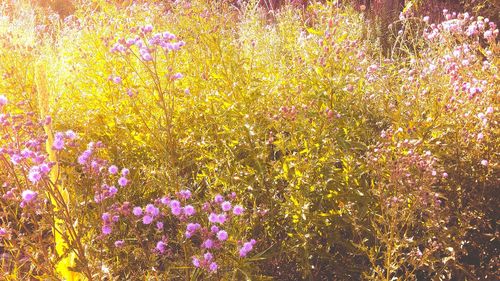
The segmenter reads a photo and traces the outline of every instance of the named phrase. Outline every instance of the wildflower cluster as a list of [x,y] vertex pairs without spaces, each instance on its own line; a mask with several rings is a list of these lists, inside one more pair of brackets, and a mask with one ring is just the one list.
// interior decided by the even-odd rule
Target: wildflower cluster
[[128,168],[122,168],[121,172],[119,172],[119,168],[115,165],[109,165],[107,161],[100,158],[97,154],[98,150],[103,148],[105,146],[100,142],[91,142],[87,145],[87,149],[78,157],[78,162],[82,167],[87,175],[89,175],[94,178],[99,178],[103,180],[94,186],[94,201],[97,203],[109,198],[113,198],[117,193],[119,188],[123,188],[129,184],[129,180],[127,177],[130,172]]
[[[202,204],[190,203],[193,195],[190,190],[185,189],[178,192],[173,196],[163,196],[144,206],[133,206],[128,202],[112,206],[101,216],[102,222],[102,235],[111,235],[115,227],[118,233],[110,238],[114,240],[113,245],[119,249],[127,245],[127,241],[131,241],[130,237],[119,232],[119,223],[137,226],[138,235],[151,235],[151,229],[158,240],[152,244],[151,252],[163,256],[173,258],[175,245],[179,243],[189,245],[198,253],[191,257],[192,266],[211,272],[217,271],[223,261],[222,256],[229,251],[236,245],[240,245],[237,252],[241,258],[245,257],[252,251],[256,241],[252,239],[248,242],[240,242],[237,237],[231,235],[232,224],[239,224],[245,211],[241,205],[235,204],[236,194],[232,193],[225,197],[217,194],[213,200]],[[183,236],[180,241],[175,239]]]
[[140,57],[141,60],[145,62],[150,62],[154,60],[157,55],[157,51],[162,50],[166,53],[180,50],[185,44],[185,42],[180,40],[178,42],[175,35],[168,32],[156,33],[152,33],[153,29],[153,25],[147,25],[145,26],[131,29],[132,36],[127,38],[120,38],[117,43],[114,44],[110,50],[112,53],[127,54],[131,54]]

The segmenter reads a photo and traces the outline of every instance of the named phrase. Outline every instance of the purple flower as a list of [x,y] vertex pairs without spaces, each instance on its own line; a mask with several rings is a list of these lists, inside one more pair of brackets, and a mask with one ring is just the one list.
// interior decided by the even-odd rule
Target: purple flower
[[157,216],[159,213],[159,209],[157,208],[152,204],[148,204],[145,209],[145,211],[153,216]]
[[213,259],[213,255],[209,252],[208,252],[204,254],[204,260],[207,261],[207,262],[212,260]]
[[145,52],[141,53],[141,56],[144,61],[152,61],[153,59],[150,53],[148,52]]
[[0,107],[2,107],[8,103],[8,102],[7,98],[3,95],[0,95]]
[[233,210],[233,214],[236,215],[240,215],[244,212],[244,208],[242,206],[238,205],[234,206]]
[[170,208],[181,208],[181,205],[179,201],[177,200],[171,200],[170,203]]
[[106,224],[102,226],[102,232],[104,235],[108,235],[111,234],[112,230],[111,226],[107,224]]
[[65,139],[61,138],[56,137],[54,140],[53,145],[54,146],[52,146],[54,150],[58,150],[59,151],[63,149],[64,149],[65,143],[64,144],[64,140]]
[[171,208],[171,211],[173,215],[177,216],[181,215],[182,211],[182,208],[178,207],[180,208]]
[[192,260],[193,266],[198,267],[200,267],[200,262],[198,258],[196,257],[192,257]]
[[29,203],[36,199],[38,194],[37,192],[30,190],[26,190],[22,192],[21,196],[24,203]]
[[31,158],[34,154],[31,150],[27,149],[23,149],[21,152],[21,156],[24,158]]
[[152,32],[153,28],[154,27],[150,24],[148,24],[141,28],[144,33],[148,33]]
[[109,222],[111,219],[111,215],[108,213],[106,212],[102,214],[101,218],[103,222]]
[[182,77],[184,76],[180,73],[177,73],[172,76],[172,80],[176,80],[184,78]]
[[481,161],[481,165],[486,166],[488,166],[488,161],[484,159]]
[[222,203],[224,201],[224,197],[222,195],[218,194],[217,194],[214,199],[214,202],[217,203]]
[[112,76],[112,81],[116,84],[121,84],[122,82],[122,78],[119,76],[114,76],[113,78]]
[[225,223],[227,218],[225,214],[219,214],[218,217],[218,223],[223,224]]
[[114,186],[110,186],[109,189],[110,196],[114,196],[118,191],[118,189]]
[[37,166],[32,166],[30,170],[28,175],[28,179],[34,184],[41,180],[42,176],[41,171],[40,173],[40,168]]
[[86,150],[78,157],[78,163],[82,165],[86,164],[86,163],[90,157],[92,153],[92,149],[90,148]]
[[212,227],[211,225],[211,232],[216,233],[220,230],[219,229],[217,226],[213,225]]
[[203,243],[203,245],[202,246],[207,249],[209,249],[213,247],[214,245],[212,240],[210,239],[206,239]]
[[76,133],[74,131],[70,130],[69,130],[65,132],[65,136],[71,140],[74,140],[76,137]]
[[125,168],[123,168],[121,172],[121,174],[124,178],[125,177],[128,175],[129,175],[130,172],[129,169]]
[[243,248],[239,250],[239,253],[240,257],[247,257],[245,256],[249,253],[247,252],[246,252]]
[[199,224],[189,223],[186,228],[187,231],[190,232],[194,232],[201,227]]
[[170,198],[166,196],[162,197],[160,200],[161,204],[165,205],[169,205],[170,202]]
[[226,231],[222,230],[221,229],[218,233],[217,231],[217,237],[220,241],[224,241],[227,240],[228,236],[228,233]]
[[165,252],[167,244],[162,241],[159,241],[156,246],[156,250],[157,250],[161,253],[163,254]]
[[212,262],[209,266],[210,271],[215,272],[217,271],[218,267],[217,263],[216,262]]
[[117,174],[118,170],[118,167],[114,165],[112,165],[108,168],[108,172],[113,175],[116,174]]
[[11,157],[11,161],[14,165],[18,165],[23,159],[22,156],[21,156],[17,154],[13,154]]
[[239,251],[240,257],[245,257],[248,253],[248,252],[252,251],[253,247],[256,243],[257,242],[253,239],[249,241],[251,242],[246,242],[244,243],[242,249],[241,247]]
[[218,218],[217,214],[213,213],[211,213],[208,218],[210,220],[208,221],[212,223],[216,223],[218,222]]
[[221,203],[221,207],[223,211],[227,212],[227,211],[231,210],[231,203],[228,201],[223,201],[225,202]]
[[140,207],[134,207],[132,213],[136,216],[141,216],[142,214],[142,208]]
[[150,215],[145,215],[143,218],[143,224],[147,224],[145,225],[152,224],[150,223],[154,220],[153,219]]
[[162,230],[164,226],[165,225],[161,222],[157,222],[156,225],[156,226],[158,230]]
[[124,241],[122,240],[118,240],[114,242],[115,247],[119,248],[123,246],[124,245]]
[[40,170],[40,172],[44,174],[48,174],[49,173],[51,168],[50,168],[49,164],[45,163],[44,163],[39,166]]
[[179,193],[179,197],[183,199],[189,199],[192,195],[191,191],[186,189],[187,190],[181,190]]
[[124,177],[120,177],[118,181],[118,183],[121,187],[125,187],[128,183],[128,180]]
[[195,214],[195,208],[192,206],[190,205],[188,205],[184,207],[184,212],[187,216],[191,216]]

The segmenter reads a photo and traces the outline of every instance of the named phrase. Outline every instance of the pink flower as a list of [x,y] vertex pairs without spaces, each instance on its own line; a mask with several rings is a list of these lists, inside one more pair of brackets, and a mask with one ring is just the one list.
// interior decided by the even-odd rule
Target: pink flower
[[484,159],[484,160],[481,161],[481,165],[486,166],[488,166],[488,161]]
[[112,79],[112,81],[116,84],[121,84],[122,82],[122,78],[119,76],[114,76]]
[[211,261],[213,259],[213,255],[209,252],[208,252],[204,254],[204,260],[207,261]]
[[225,214],[219,214],[218,217],[218,223],[223,224],[224,224],[227,218]]
[[108,168],[108,172],[113,175],[116,174],[117,174],[118,170],[118,167],[114,165],[112,165]]
[[240,215],[244,212],[244,208],[242,206],[238,205],[234,206],[233,210],[233,214],[236,215]]
[[186,231],[190,232],[194,232],[201,227],[199,224],[189,223],[186,228]]
[[114,242],[115,247],[116,247],[118,248],[123,246],[124,245],[124,241],[122,240],[118,240]]
[[231,210],[231,203],[227,201],[224,201],[221,205],[222,210],[227,212],[227,211]]
[[211,229],[211,232],[216,233],[220,230],[219,229],[217,226],[213,225],[210,229]]
[[213,213],[211,213],[208,218],[210,220],[208,221],[212,223],[216,223],[218,222],[218,218],[217,214]]
[[190,205],[188,205],[184,207],[184,212],[187,216],[191,216],[195,214],[195,208],[192,206]]
[[144,61],[152,61],[153,59],[150,53],[148,52],[145,52],[141,53],[141,56]]
[[65,145],[64,140],[62,137],[56,137],[54,140],[53,145],[53,149],[56,150],[60,150],[64,149]]
[[246,242],[244,243],[242,249],[241,247],[239,251],[240,257],[245,257],[248,253],[248,252],[252,251],[253,247],[256,243],[257,242],[253,239],[249,241],[251,242]]
[[210,271],[215,272],[217,271],[218,267],[217,263],[216,262],[212,262],[209,266]]
[[157,222],[156,226],[158,230],[162,230],[164,226],[165,225],[161,222]]
[[121,187],[125,187],[128,183],[128,181],[125,177],[121,177],[118,181],[118,183]]
[[177,80],[183,78],[183,75],[181,73],[177,73],[172,76],[172,80]]
[[32,166],[30,170],[28,175],[28,179],[34,184],[41,180],[42,176],[40,169],[38,166]]
[[171,200],[170,203],[170,208],[181,208],[181,205],[179,201],[177,200]]
[[101,220],[102,218],[103,222],[109,222],[111,219],[111,215],[108,213],[106,212],[101,215]]
[[217,194],[214,199],[214,202],[217,203],[222,203],[224,201],[224,197],[222,195],[218,194]]
[[150,215],[145,215],[143,218],[143,224],[147,224],[145,225],[152,224],[150,223],[154,220],[153,219]]
[[141,216],[142,214],[142,208],[140,207],[134,207],[132,213],[136,216]]
[[198,258],[194,257],[192,259],[193,266],[198,267],[200,267],[200,262]]
[[182,211],[182,208],[178,207],[180,208],[171,208],[171,211],[173,215],[177,216],[181,215]]
[[153,28],[154,27],[150,24],[148,24],[141,28],[144,33],[148,33],[152,32]]
[[30,190],[26,190],[22,192],[21,196],[24,203],[29,203],[36,199],[38,194],[37,192]]
[[125,168],[123,168],[121,172],[121,175],[125,177],[128,175],[129,175],[130,172],[129,169]]
[[203,247],[207,249],[209,249],[213,247],[214,245],[213,241],[210,239],[206,239],[203,243]]
[[217,237],[220,241],[224,241],[227,240],[228,236],[228,233],[226,231],[222,230],[221,230],[217,233]]
[[73,140],[77,137],[75,132],[71,130],[69,130],[65,132],[65,135],[68,139]]
[[147,213],[148,213],[153,216],[157,216],[159,213],[159,209],[157,208],[152,204],[148,204],[145,209]]
[[112,230],[111,226],[107,224],[106,223],[103,227],[102,225],[102,232],[104,235],[108,235],[111,234]]
[[157,250],[161,253],[163,254],[165,252],[167,244],[162,241],[159,241],[156,246],[156,250]]
[[186,189],[187,190],[181,190],[178,195],[179,197],[183,199],[187,199],[191,198],[192,194],[191,191]]

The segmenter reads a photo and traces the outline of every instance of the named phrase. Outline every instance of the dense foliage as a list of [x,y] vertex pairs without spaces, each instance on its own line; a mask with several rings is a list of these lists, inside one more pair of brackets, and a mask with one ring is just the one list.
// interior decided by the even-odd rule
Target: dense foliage
[[500,180],[499,159],[499,61],[498,27],[486,17],[443,11],[443,21],[434,23],[427,17],[416,16],[408,6],[393,26],[390,51],[383,50],[364,14],[349,6],[327,2],[305,6],[289,5],[268,13],[254,1],[236,4],[231,1],[88,1],[74,5],[74,14],[64,19],[28,1],[0,7],[0,194],[0,277],[7,280],[493,280],[498,279],[498,209]]

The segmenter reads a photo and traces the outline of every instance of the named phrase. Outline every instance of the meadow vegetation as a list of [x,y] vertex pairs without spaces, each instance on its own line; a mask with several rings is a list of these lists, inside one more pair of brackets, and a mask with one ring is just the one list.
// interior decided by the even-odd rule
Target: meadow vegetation
[[0,5],[0,280],[495,280],[499,278],[498,204],[500,191],[499,142],[499,45],[497,24],[479,15],[444,10],[439,22],[414,12],[409,4],[391,27],[390,48],[384,50],[366,14],[354,6],[328,1],[301,6],[290,4],[270,12],[255,2],[235,4],[231,1],[188,0],[168,1],[75,1],[66,19],[33,2],[19,0]]

